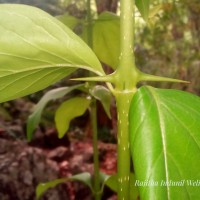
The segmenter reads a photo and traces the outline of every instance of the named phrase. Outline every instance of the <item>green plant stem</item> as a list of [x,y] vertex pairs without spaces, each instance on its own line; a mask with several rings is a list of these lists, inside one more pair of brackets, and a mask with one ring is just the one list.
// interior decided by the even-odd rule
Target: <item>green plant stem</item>
[[134,28],[135,22],[134,18],[135,4],[134,0],[121,0],[120,3],[121,8],[120,13],[120,50],[119,65],[116,71],[116,81],[115,79],[116,85],[116,89],[121,91],[126,90],[134,90],[136,85],[137,79],[138,81],[139,72],[135,65],[135,59],[133,50],[134,48]]
[[134,26],[135,22],[134,17],[134,0],[121,0],[120,3],[121,7],[120,12],[120,41],[121,59],[121,64],[124,64],[123,68],[129,69],[129,67],[127,64],[133,65],[134,61],[133,51],[134,35]]
[[[99,162],[98,144],[98,140],[97,121],[97,112],[96,99],[93,98],[92,101],[90,108],[90,117],[91,121],[92,131],[93,139],[92,137],[93,145],[93,155],[94,173],[93,185],[94,187],[94,196],[95,200],[100,200],[101,198],[100,187]],[[87,0],[87,38],[88,44],[92,49],[93,47],[93,35],[92,24],[91,5],[91,0]],[[93,86],[96,83],[92,83]]]
[[120,52],[119,65],[115,73],[115,94],[117,107],[118,119],[118,132],[117,136],[118,140],[118,194],[118,200],[130,200],[129,196],[130,192],[129,190],[130,184],[130,155],[129,132],[129,119],[128,117],[131,100],[133,96],[136,91],[136,84],[139,76],[139,72],[135,65],[135,61],[133,49],[134,47],[134,10],[135,4],[134,0],[120,0],[121,11],[120,12]]
[[93,153],[94,171],[94,184],[95,200],[99,200],[101,199],[100,188],[100,183],[99,168],[99,164],[98,147],[98,143],[97,120],[97,112],[96,101],[94,98],[93,101],[91,105],[91,109],[90,114],[92,126],[93,138]]
[[92,27],[92,22],[93,24],[92,20],[91,7],[91,0],[87,0],[87,42],[90,47],[93,48],[93,35],[92,30],[93,32]]
[[128,117],[130,104],[133,94],[132,92],[128,93],[120,92],[116,95],[117,110],[118,116],[118,132],[117,136],[118,142],[118,147],[117,151],[118,157],[118,200],[129,200],[129,196],[130,192],[129,191],[130,187],[129,189],[130,182],[129,184],[130,178],[130,154],[129,133],[129,121]]

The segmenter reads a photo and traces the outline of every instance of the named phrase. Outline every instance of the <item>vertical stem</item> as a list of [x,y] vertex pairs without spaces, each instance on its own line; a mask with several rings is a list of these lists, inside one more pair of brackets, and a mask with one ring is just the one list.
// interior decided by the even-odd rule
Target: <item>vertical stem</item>
[[118,133],[117,137],[118,141],[118,150],[117,148],[118,154],[118,200],[129,200],[130,188],[129,189],[130,182],[129,184],[130,178],[130,154],[129,133],[129,124],[128,116],[130,104],[133,94],[132,92],[128,93],[123,92],[121,93],[116,94],[116,99],[118,114]]
[[92,34],[93,36],[92,29],[92,25],[93,21],[92,23],[91,7],[91,0],[87,0],[87,40],[88,44],[92,49],[93,47],[93,38]]
[[[97,113],[96,100],[93,98],[92,100],[90,114],[90,118],[92,127],[92,131],[93,139],[92,137],[93,145],[93,155],[94,173],[94,190],[95,200],[99,200],[101,199],[100,188],[100,183],[99,168],[99,164],[98,145],[98,140],[97,121]],[[88,44],[92,49],[93,45],[92,21],[91,8],[91,0],[87,0],[87,26],[88,24],[87,31],[87,38]]]
[[130,188],[130,155],[129,132],[129,121],[128,117],[130,104],[132,98],[136,90],[136,85],[139,73],[135,65],[135,61],[133,49],[134,49],[134,16],[135,0],[120,0],[120,4],[121,8],[120,13],[120,50],[119,65],[115,73],[115,86],[116,84],[115,93],[116,101],[117,105],[118,119],[118,176],[118,200],[129,200]]
[[[117,76],[115,76],[119,79],[116,81],[116,89],[121,90],[131,90],[135,87],[138,74],[138,71],[135,65],[135,59],[133,50],[134,48],[134,28],[135,22],[134,18],[135,8],[135,1],[133,0],[120,0],[120,50],[119,65],[116,71]],[[129,79],[127,78],[130,77]]]
[[91,109],[90,114],[92,126],[93,138],[93,154],[94,172],[94,186],[95,196],[95,200],[99,200],[101,199],[100,188],[100,183],[99,168],[99,164],[98,147],[98,143],[97,120],[96,104],[96,100],[94,98],[93,101],[91,105]]
[[121,35],[120,41],[121,59],[121,65],[124,65],[123,68],[127,68],[127,69],[131,68],[126,64],[131,64],[133,67],[134,59],[133,51],[134,43],[134,28],[135,22],[134,18],[135,4],[134,0],[120,0],[120,8],[121,6],[120,13],[120,37]]

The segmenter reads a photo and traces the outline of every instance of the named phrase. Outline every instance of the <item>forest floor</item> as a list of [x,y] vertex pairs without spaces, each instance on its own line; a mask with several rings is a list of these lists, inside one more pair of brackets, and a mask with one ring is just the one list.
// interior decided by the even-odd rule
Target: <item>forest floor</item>
[[[35,189],[37,184],[63,177],[68,177],[83,172],[93,173],[93,151],[90,127],[88,124],[88,117],[86,114],[77,125],[77,121],[73,122],[73,127],[68,135],[61,139],[58,139],[56,130],[53,125],[38,128],[32,141],[28,143],[25,136],[25,130],[26,122],[31,106],[29,101],[22,99],[21,99],[4,104],[1,108],[0,117],[0,200],[35,200]],[[91,200],[92,198],[90,190],[83,184],[79,182],[68,182],[50,190],[40,199],[45,200]],[[111,175],[116,173],[116,150],[115,137],[111,134],[112,141],[105,141],[108,139],[103,139],[98,143],[100,166],[101,172]],[[116,200],[116,195],[108,188],[106,188],[102,199],[109,200]],[[82,128],[78,127],[79,124]]]

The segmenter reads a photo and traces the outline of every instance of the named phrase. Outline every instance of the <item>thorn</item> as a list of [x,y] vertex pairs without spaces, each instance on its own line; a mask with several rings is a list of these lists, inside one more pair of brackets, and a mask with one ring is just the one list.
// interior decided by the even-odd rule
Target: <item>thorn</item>
[[158,76],[142,73],[140,75],[139,81],[156,81],[167,82],[171,82],[184,83],[188,84],[191,82],[187,81],[176,79],[165,77]]

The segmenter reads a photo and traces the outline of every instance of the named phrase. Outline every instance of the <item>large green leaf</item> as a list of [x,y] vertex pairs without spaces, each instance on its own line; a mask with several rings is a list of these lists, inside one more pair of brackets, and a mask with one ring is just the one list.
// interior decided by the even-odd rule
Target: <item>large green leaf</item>
[[24,5],[10,4],[1,4],[0,7],[0,102],[9,100],[29,94],[42,89],[66,76],[73,72],[75,68],[82,68],[93,71],[99,75],[103,75],[104,73],[100,63],[95,55],[89,47],[77,36],[68,28],[58,20],[38,8]]
[[54,89],[49,91],[45,94],[34,108],[34,109],[33,113],[29,116],[27,124],[27,137],[29,141],[32,139],[32,134],[34,130],[38,125],[40,121],[42,113],[45,107],[49,101],[55,100],[64,96],[73,90],[81,88],[83,85],[84,84],[81,84],[77,85],[69,87],[62,87]]
[[200,184],[200,173],[199,169],[200,163],[200,98],[194,95],[182,91],[161,89],[157,89],[150,87],[141,87],[133,98],[130,110],[130,127],[131,149],[136,177],[137,181],[136,184],[139,185],[140,197],[141,200],[147,200],[151,199],[158,200],[173,200],[177,199],[192,200],[196,200],[200,199],[200,194],[199,190]]
[[82,173],[72,176],[68,178],[64,178],[58,179],[44,183],[40,183],[37,187],[36,190],[36,194],[38,200],[48,189],[55,187],[59,184],[69,181],[78,181],[82,182],[90,188],[92,192],[94,192],[92,186],[92,179],[91,175],[87,172],[83,172],[85,173]]
[[135,0],[135,3],[141,15],[145,21],[148,21],[149,11],[150,4],[150,0]]
[[120,52],[119,48],[120,34],[120,28],[119,17],[113,14],[114,13],[104,12],[99,17],[95,22],[93,28],[93,47],[94,51],[99,59],[103,62],[108,65],[114,69],[116,69],[116,68],[118,64],[119,52]]
[[58,131],[58,134],[59,138],[62,138],[65,134],[69,127],[69,125],[72,119],[74,119],[74,118],[82,115],[87,109],[89,105],[91,100],[88,98],[80,97],[76,97],[71,99],[70,99],[62,103],[57,110],[55,115],[55,119],[56,127]]

